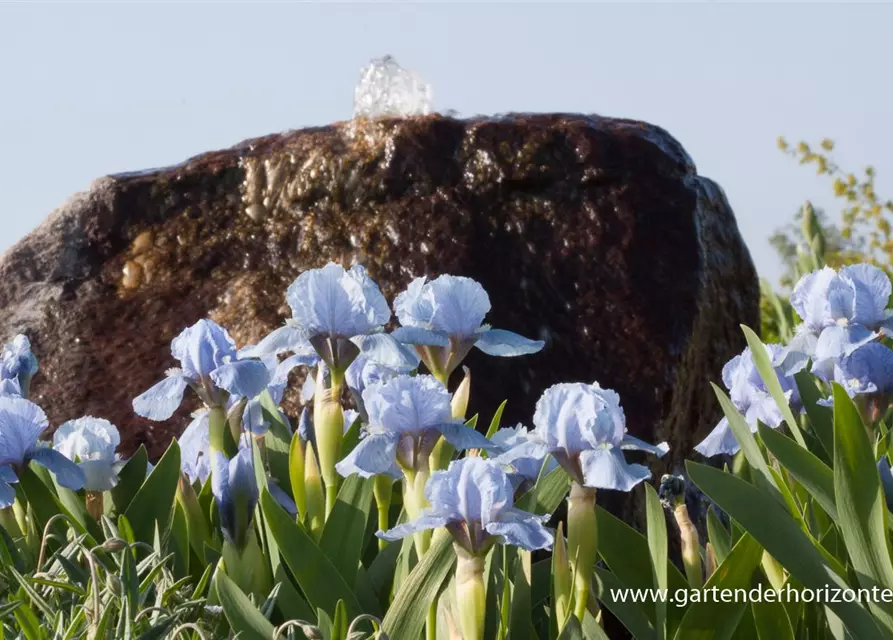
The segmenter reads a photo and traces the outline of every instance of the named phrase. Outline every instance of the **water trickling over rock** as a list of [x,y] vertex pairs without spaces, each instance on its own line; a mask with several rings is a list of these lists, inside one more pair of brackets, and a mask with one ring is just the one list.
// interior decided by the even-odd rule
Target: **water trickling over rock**
[[362,71],[360,80],[355,90],[354,105],[354,118],[369,118],[404,117],[427,115],[433,112],[432,89],[418,75],[401,67],[391,55],[372,60]]

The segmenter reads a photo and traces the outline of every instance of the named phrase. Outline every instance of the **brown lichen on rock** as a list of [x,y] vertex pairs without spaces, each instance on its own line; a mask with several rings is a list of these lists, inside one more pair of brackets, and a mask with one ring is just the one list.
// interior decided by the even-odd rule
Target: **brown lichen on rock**
[[54,423],[86,413],[107,417],[120,427],[125,454],[144,441],[154,456],[183,428],[190,407],[185,406],[170,422],[153,424],[132,414],[130,402],[174,365],[168,345],[181,329],[207,315],[226,326],[241,345],[257,340],[288,316],[284,290],[301,271],[335,260],[364,263],[390,300],[416,275],[450,273],[477,278],[491,295],[490,323],[548,342],[543,353],[516,359],[492,358],[475,351],[467,361],[474,373],[473,408],[487,416],[508,397],[507,419],[530,421],[535,401],[547,386],[560,381],[595,380],[620,392],[631,433],[651,441],[666,439],[674,446],[669,465],[681,460],[719,417],[706,382],[719,379],[722,364],[744,346],[738,324],[758,324],[757,277],[728,204],[717,185],[699,176],[683,148],[662,129],[640,122],[571,114],[516,115],[460,120],[439,116],[345,123],[269,136],[197,157],[175,167],[103,178],[61,208],[0,260],[0,334],[28,331],[42,364],[33,392]]

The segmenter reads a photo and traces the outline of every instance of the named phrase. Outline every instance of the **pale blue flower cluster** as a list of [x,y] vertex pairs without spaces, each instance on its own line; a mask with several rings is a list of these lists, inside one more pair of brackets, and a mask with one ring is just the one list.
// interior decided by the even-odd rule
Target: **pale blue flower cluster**
[[514,447],[495,459],[506,465],[527,458],[541,458],[550,455],[565,469],[573,481],[585,487],[629,491],[637,484],[650,477],[650,471],[644,465],[626,463],[623,450],[642,450],[658,456],[664,456],[670,449],[666,443],[651,445],[627,433],[624,413],[620,405],[618,394],[595,383],[561,383],[548,388],[537,403],[534,418],[535,429],[529,436],[529,441]]
[[15,490],[11,485],[17,483],[19,475],[32,460],[53,472],[59,485],[74,490],[79,490],[84,486],[85,476],[84,471],[61,453],[39,442],[39,437],[49,426],[47,418],[42,409],[35,404],[23,398],[10,396],[0,396],[0,508],[10,507],[15,502]]
[[[850,354],[826,363],[819,369],[813,368],[813,374],[827,382],[838,382],[852,398],[858,395],[873,396],[890,396],[893,392],[893,350],[877,342],[872,342],[858,348]],[[830,397],[820,401],[821,405],[831,406]]]
[[389,530],[377,532],[378,537],[388,541],[394,541],[424,530],[446,527],[458,545],[472,555],[483,555],[496,541],[530,550],[551,548],[554,536],[542,524],[549,516],[537,516],[529,512],[515,509],[513,505],[513,487],[505,471],[495,462],[472,456],[452,462],[447,470],[434,472],[425,485],[425,496],[430,505],[417,519]]
[[262,361],[254,360],[238,360],[234,342],[226,330],[210,320],[202,319],[184,331],[172,341],[172,355],[181,363],[181,368],[169,370],[166,378],[133,400],[134,411],[139,415],[154,420],[165,420],[171,417],[181,403],[186,389],[191,387],[207,407],[225,407],[230,396],[253,398],[265,390],[270,381],[270,373]]
[[356,473],[366,478],[379,474],[392,474],[395,461],[403,470],[418,470],[425,465],[438,439],[442,436],[458,450],[473,448],[491,449],[494,445],[482,435],[452,417],[451,395],[441,383],[429,375],[400,375],[387,381],[370,385],[363,391],[363,400],[368,416],[367,434],[346,458],[340,461],[335,469],[344,477]]
[[120,443],[120,436],[117,428],[107,420],[90,416],[86,416],[62,424],[55,432],[53,438],[53,447],[67,458],[77,463],[86,476],[83,488],[88,491],[99,492],[108,491],[118,484],[118,473],[123,465],[122,461],[116,450]]
[[[528,444],[531,440],[531,435],[525,426],[518,424],[517,426],[498,429],[491,437],[491,441],[498,452],[506,459],[511,458],[511,462],[506,465],[508,476],[517,490],[523,490],[532,486],[542,473],[548,473],[557,467],[557,462],[550,456],[543,456],[544,450],[538,449],[533,451],[521,450],[518,458],[509,452]],[[545,463],[546,469],[542,470]]]
[[31,380],[38,370],[38,362],[32,351],[29,339],[24,335],[19,334],[11,342],[4,345],[0,358],[0,394],[27,397]]
[[[331,368],[344,372],[361,349],[371,351],[388,348],[374,338],[368,341],[363,338],[380,332],[391,316],[388,304],[375,282],[370,279],[364,267],[356,265],[347,270],[335,263],[329,263],[324,267],[303,272],[288,288],[286,298],[293,314],[284,327],[275,330],[254,346],[242,350],[241,357],[261,357],[289,353],[320,358]],[[397,350],[396,345],[390,345],[391,350]]]
[[[752,431],[756,432],[759,421],[772,428],[778,428],[784,420],[780,409],[770,394],[758,371],[750,348],[746,348],[742,353],[732,359],[724,366],[722,374],[723,382],[730,393],[730,398],[735,407],[744,417]],[[739,449],[739,445],[732,431],[727,418],[723,417],[711,433],[695,447],[696,451],[707,457],[724,454],[735,454]],[[798,411],[801,409],[798,389],[792,374],[786,374],[782,366],[776,365],[774,369],[787,401]],[[783,354],[783,346],[775,344],[765,345],[770,361],[778,362]]]
[[400,342],[417,347],[426,366],[433,372],[448,375],[459,366],[472,347],[494,356],[516,356],[536,353],[543,348],[544,342],[529,339],[507,330],[493,329],[483,323],[491,307],[489,297],[483,287],[476,281],[466,277],[443,275],[431,281],[424,277],[415,278],[405,291],[396,297],[394,308],[401,325],[392,335]]
[[891,284],[887,275],[876,267],[866,264],[846,266],[837,271],[827,267],[804,276],[796,285],[791,296],[791,304],[803,321],[797,329],[796,336],[778,357],[777,361],[788,373],[802,370],[811,358],[815,372],[833,370],[833,362],[851,355],[855,350],[884,336],[893,336],[893,312],[887,309],[891,293]]

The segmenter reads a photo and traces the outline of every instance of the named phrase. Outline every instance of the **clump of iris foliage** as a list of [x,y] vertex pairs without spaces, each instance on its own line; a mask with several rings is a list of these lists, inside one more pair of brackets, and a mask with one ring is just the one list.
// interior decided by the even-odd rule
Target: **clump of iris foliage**
[[[891,525],[882,487],[892,484],[888,401],[893,390],[891,286],[886,274],[869,265],[827,269],[816,254],[790,298],[799,320],[783,344],[766,344],[744,327],[748,348],[727,364],[714,391],[725,416],[690,455],[700,460],[653,484],[648,466],[626,461],[625,450],[638,450],[643,462],[668,452],[666,443],[647,443],[629,435],[619,394],[590,381],[569,381],[543,390],[529,425],[502,425],[502,405],[485,417],[465,415],[474,384],[462,361],[473,347],[493,357],[520,357],[540,351],[544,344],[484,323],[491,302],[479,282],[456,276],[416,279],[392,303],[400,327],[387,334],[392,308],[362,267],[332,264],[301,274],[285,294],[293,316],[257,344],[238,348],[225,329],[206,319],[186,328],[171,344],[173,369],[132,403],[136,413],[156,421],[170,418],[188,393],[203,405],[177,442],[152,467],[143,448],[125,461],[117,455],[118,429],[104,419],[85,416],[58,426],[51,444],[39,440],[49,421],[28,395],[38,364],[26,338],[18,336],[3,350],[0,379],[0,638],[294,638],[491,639],[604,638],[621,624],[636,638],[893,638],[893,604],[881,602],[724,602],[698,597],[713,588],[893,588]],[[644,492],[644,532],[616,519],[598,504],[601,492]],[[303,412],[293,420],[279,409],[293,369],[304,369]],[[615,589],[690,589],[684,605],[651,599],[620,601]],[[692,514],[684,497],[697,487],[707,508]],[[552,516],[566,500],[566,518]]]

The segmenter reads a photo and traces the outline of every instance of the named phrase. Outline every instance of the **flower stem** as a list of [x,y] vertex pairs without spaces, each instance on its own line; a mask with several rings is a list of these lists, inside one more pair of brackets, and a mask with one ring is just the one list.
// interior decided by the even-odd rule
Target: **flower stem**
[[573,564],[574,584],[574,614],[582,624],[588,602],[593,572],[597,554],[597,525],[595,508],[596,500],[596,489],[585,487],[574,482],[571,489],[568,506],[568,554]]
[[316,436],[320,469],[325,486],[326,504],[326,519],[334,507],[337,496],[339,476],[334,467],[339,459],[344,429],[344,419],[341,396],[343,373],[338,375],[332,370],[330,388],[326,388],[322,370],[318,374],[317,385],[314,397],[314,411],[313,418]]
[[[404,506],[411,521],[420,517],[422,510],[428,505],[424,495],[424,488],[429,476],[429,471],[426,469],[417,471],[406,471],[404,481]],[[419,561],[424,555],[430,546],[431,536],[431,531],[422,531],[414,534],[414,542]]]
[[[389,527],[389,512],[392,498],[393,488],[393,479],[387,476],[380,474],[375,476],[373,483],[373,491],[376,503],[378,514],[378,529],[385,532]],[[387,544],[385,540],[378,538],[378,545],[380,550],[384,549]]]
[[88,513],[93,519],[99,521],[104,512],[104,496],[102,492],[94,491],[86,491],[86,509]]
[[220,406],[214,406],[209,411],[209,442],[212,460],[216,452],[220,452],[226,454],[226,437],[227,421],[226,412],[224,408]]
[[482,640],[484,636],[486,603],[486,593],[484,577],[484,557],[471,555],[457,546],[456,595],[459,623],[463,640]]

